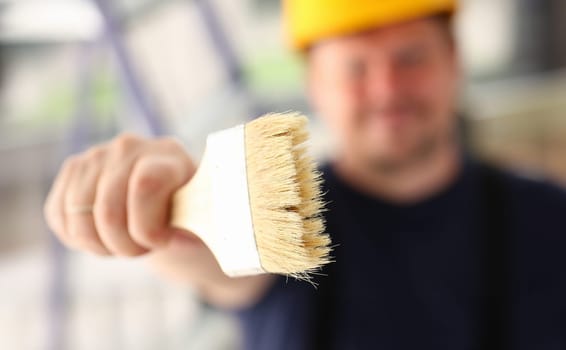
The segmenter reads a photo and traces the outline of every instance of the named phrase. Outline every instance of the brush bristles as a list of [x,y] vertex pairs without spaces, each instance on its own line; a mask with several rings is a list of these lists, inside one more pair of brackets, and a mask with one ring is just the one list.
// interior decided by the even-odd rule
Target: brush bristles
[[288,114],[270,114],[246,124],[245,131],[247,173],[251,208],[255,237],[263,269],[268,272],[288,275],[307,280],[309,276],[323,265],[329,263],[330,239],[324,232],[324,222],[320,213],[323,208],[320,186],[322,181],[313,159],[308,155],[304,142],[308,140],[309,135],[306,129],[307,118],[294,113]]

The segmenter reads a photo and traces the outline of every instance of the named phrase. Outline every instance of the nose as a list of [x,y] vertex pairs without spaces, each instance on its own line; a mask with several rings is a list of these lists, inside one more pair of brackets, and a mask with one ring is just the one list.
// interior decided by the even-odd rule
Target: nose
[[368,68],[365,81],[365,96],[368,102],[380,104],[386,103],[389,101],[396,99],[401,89],[401,78],[395,66],[392,62],[376,61],[371,64]]

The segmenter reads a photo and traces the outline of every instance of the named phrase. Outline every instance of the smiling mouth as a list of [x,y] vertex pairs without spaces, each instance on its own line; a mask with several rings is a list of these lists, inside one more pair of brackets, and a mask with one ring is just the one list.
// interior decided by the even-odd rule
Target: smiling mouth
[[392,110],[390,111],[384,111],[370,114],[368,120],[368,126],[372,125],[375,126],[386,124],[391,126],[400,127],[410,123],[416,119],[414,111],[404,110]]

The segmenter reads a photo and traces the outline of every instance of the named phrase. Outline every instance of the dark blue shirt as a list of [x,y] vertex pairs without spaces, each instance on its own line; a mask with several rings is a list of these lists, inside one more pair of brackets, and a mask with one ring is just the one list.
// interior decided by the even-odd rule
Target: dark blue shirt
[[[330,330],[326,335],[336,349],[472,349],[482,326],[480,318],[482,270],[480,266],[483,249],[481,238],[486,226],[478,162],[467,161],[458,179],[441,193],[414,205],[395,205],[357,191],[337,177],[330,167],[324,168],[326,199],[329,204],[326,216],[327,230],[337,247],[334,253],[335,265],[331,270],[334,290],[332,319],[326,320]],[[553,185],[502,173],[501,182],[504,189],[509,235],[514,241],[512,273],[509,283],[510,320],[508,326],[511,349],[553,350],[566,348],[566,191]],[[252,308],[238,312],[244,336],[244,350],[295,350],[310,349],[319,322],[321,289],[316,289],[308,283],[280,278],[262,300]],[[326,276],[318,278],[323,287]]]

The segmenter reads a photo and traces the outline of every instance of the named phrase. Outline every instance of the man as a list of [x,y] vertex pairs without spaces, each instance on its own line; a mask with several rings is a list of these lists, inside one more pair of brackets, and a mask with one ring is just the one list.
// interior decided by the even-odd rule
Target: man
[[459,75],[458,59],[450,22],[456,6],[454,0],[288,0],[285,8],[293,45],[305,53],[310,100],[339,145],[331,163],[323,168],[328,203],[327,229],[336,244],[335,260],[318,280],[319,287],[270,275],[233,279],[223,276],[208,249],[186,233],[168,226],[168,205],[173,192],[192,177],[195,166],[181,147],[171,139],[145,140],[127,134],[66,161],[48,198],[45,211],[50,226],[67,246],[104,255],[134,256],[150,252],[151,261],[166,276],[191,282],[208,303],[235,310],[241,321],[246,349],[528,349],[556,349],[566,347],[566,277],[562,271],[566,264],[566,222],[560,217],[566,213],[566,193],[557,187],[512,176],[476,162],[468,156],[459,143],[455,107]]

